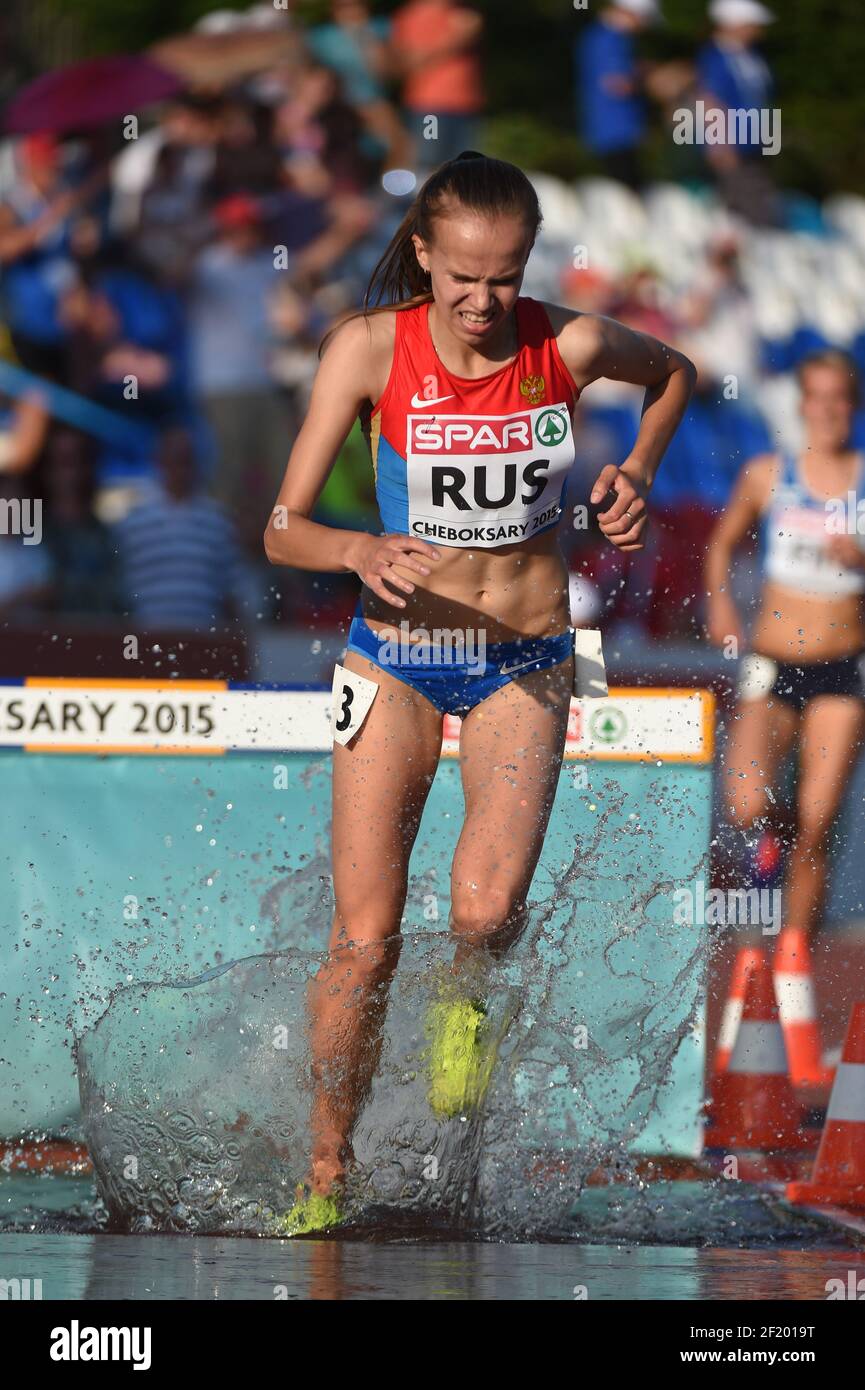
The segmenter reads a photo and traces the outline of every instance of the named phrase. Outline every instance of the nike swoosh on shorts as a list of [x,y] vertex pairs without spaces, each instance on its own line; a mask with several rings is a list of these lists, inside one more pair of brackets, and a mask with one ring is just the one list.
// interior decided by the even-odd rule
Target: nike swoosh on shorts
[[499,669],[501,674],[505,675],[514,673],[536,663],[542,657],[538,656],[527,661],[514,665],[503,664]]

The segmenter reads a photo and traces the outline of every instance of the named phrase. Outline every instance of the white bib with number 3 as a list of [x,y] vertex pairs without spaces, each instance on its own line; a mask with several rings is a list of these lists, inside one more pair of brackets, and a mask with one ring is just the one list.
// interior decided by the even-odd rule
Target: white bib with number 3
[[377,683],[343,667],[337,663],[335,667],[332,694],[331,727],[334,740],[345,746],[357,733],[365,720],[379,687]]

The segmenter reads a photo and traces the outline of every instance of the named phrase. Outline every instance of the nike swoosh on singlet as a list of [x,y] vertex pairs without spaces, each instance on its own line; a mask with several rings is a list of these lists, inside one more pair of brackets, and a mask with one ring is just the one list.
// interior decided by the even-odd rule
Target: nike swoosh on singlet
[[437,404],[453,398],[453,394],[431,399],[423,398],[419,397],[418,393],[416,392],[410,403],[413,408],[420,408]]

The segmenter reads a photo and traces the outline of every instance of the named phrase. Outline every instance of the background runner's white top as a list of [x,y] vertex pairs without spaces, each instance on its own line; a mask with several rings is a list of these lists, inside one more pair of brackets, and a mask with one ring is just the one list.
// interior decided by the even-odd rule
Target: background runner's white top
[[[786,455],[781,458],[781,475],[764,518],[764,571],[767,578],[791,590],[830,597],[840,597],[865,592],[865,571],[848,567],[830,553],[832,515],[824,499],[816,498],[804,482],[798,460]],[[865,469],[865,461],[860,453],[858,475],[853,489],[856,496],[860,496]]]

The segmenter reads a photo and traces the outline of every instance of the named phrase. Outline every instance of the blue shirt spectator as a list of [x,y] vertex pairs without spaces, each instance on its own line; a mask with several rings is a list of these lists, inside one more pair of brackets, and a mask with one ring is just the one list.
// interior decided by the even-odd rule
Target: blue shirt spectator
[[[698,53],[697,62],[698,87],[702,98],[709,104],[729,110],[761,110],[770,107],[773,93],[773,81],[769,67],[754,45],[761,36],[765,25],[773,21],[772,13],[755,0],[713,0],[709,13],[716,26],[711,39]],[[761,144],[758,132],[745,125],[734,143],[741,150],[757,150]]]
[[186,382],[184,378],[186,345],[183,306],[175,290],[159,284],[119,261],[92,267],[86,284],[82,282],[65,298],[65,320],[73,334],[72,345],[80,360],[70,370],[70,385],[110,407],[124,408],[131,400],[126,393],[128,376],[135,376],[139,413],[154,415],[170,410],[176,414],[185,403]]
[[717,40],[713,40],[704,46],[698,57],[698,73],[701,87],[728,108],[741,109],[760,108],[768,105],[772,94],[772,79],[768,66],[759,54],[745,50],[726,47]]
[[222,204],[222,236],[200,254],[194,270],[190,300],[190,337],[194,386],[203,394],[272,389],[271,359],[274,347],[274,330],[269,311],[283,272],[276,268],[273,247],[264,245],[251,203],[239,196]]
[[575,77],[579,108],[578,117],[582,138],[593,152],[600,155],[632,148],[642,141],[646,127],[645,104],[640,92],[633,34],[658,14],[653,0],[615,0],[577,40],[574,49]]
[[62,295],[74,281],[74,270],[68,252],[68,244],[62,228],[58,228],[56,234],[40,246],[4,269],[2,291],[4,314],[11,330],[34,344],[55,346],[64,341],[66,334],[59,312]]
[[190,438],[184,430],[172,428],[163,435],[159,459],[162,488],[159,494],[133,508],[115,529],[129,613],[146,628],[209,629],[229,616],[243,569],[234,525],[221,506],[198,489]]

